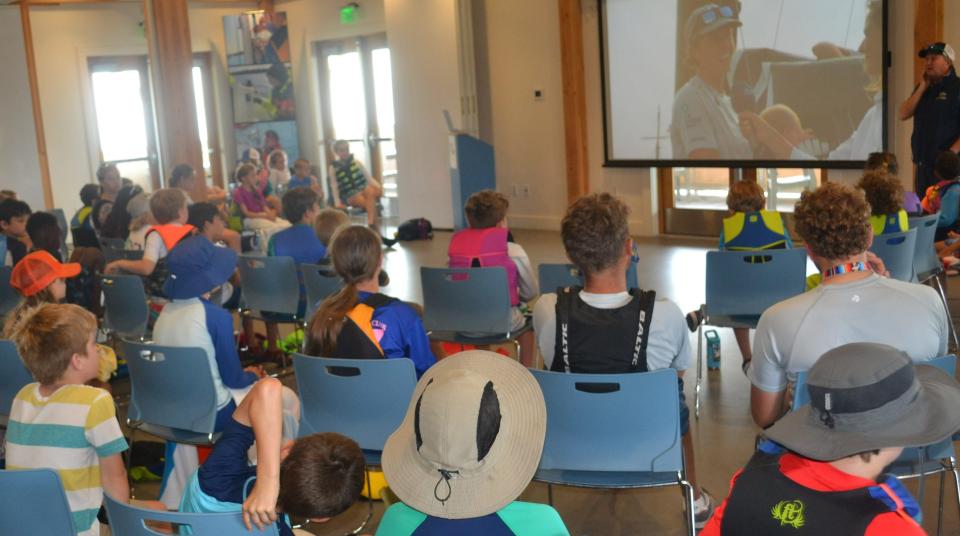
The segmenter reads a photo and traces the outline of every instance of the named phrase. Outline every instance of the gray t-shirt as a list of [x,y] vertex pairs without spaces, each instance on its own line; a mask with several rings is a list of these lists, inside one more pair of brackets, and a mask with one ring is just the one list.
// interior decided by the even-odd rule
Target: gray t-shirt
[[699,149],[715,149],[719,151],[719,157],[725,159],[749,159],[753,157],[752,148],[741,132],[737,113],[733,108],[730,97],[712,88],[696,75],[677,91],[673,104],[671,129],[672,154],[674,159],[686,159],[692,151]]
[[[689,331],[683,314],[675,303],[664,298],[658,298],[654,303],[647,349],[648,371],[670,368],[684,370],[689,367],[691,356],[689,341]],[[550,369],[554,357],[556,330],[556,309],[557,297],[555,293],[542,294],[534,309],[533,320],[539,348],[546,368]],[[599,309],[613,309],[622,307],[630,303],[631,297],[628,292],[612,294],[597,294],[581,291],[579,295],[586,304]],[[625,350],[632,353],[632,347]]]
[[760,318],[754,341],[753,359],[747,375],[754,386],[766,392],[780,392],[794,379],[797,372],[809,370],[819,357],[829,350],[848,343],[869,342],[886,344],[905,351],[915,361],[925,361],[944,355],[947,349],[948,327],[944,306],[937,293],[930,287],[881,277],[874,274],[865,279],[849,283],[822,285],[801,295],[782,301],[767,309]]

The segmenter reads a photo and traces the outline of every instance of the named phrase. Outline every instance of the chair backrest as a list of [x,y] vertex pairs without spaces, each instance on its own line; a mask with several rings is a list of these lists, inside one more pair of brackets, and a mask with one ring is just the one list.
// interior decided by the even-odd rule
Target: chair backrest
[[126,244],[125,239],[115,238],[109,238],[100,236],[99,240],[103,248],[111,248],[121,250],[125,248]]
[[501,267],[456,269],[421,267],[421,279],[424,310],[424,327],[430,331],[443,331],[489,333],[508,333],[511,327],[510,300],[506,270]]
[[61,479],[57,473],[50,469],[34,469],[30,470],[0,470],[0,535],[28,534],[32,536],[59,536],[76,534],[74,522]]
[[915,251],[913,259],[915,275],[922,281],[942,270],[942,265],[936,253],[934,244],[939,213],[931,215],[909,218],[909,225],[911,229],[916,229]]
[[118,260],[131,260],[135,261],[143,258],[143,250],[136,250],[120,249],[108,246],[103,246],[102,251],[105,263],[109,263]]
[[251,309],[293,315],[297,315],[299,304],[299,279],[294,258],[279,256],[274,257],[241,255],[238,262],[241,285],[246,306]]
[[12,271],[12,267],[6,266],[0,266],[0,316],[4,316],[15,308],[19,304],[21,297],[19,293],[11,286],[10,281]]
[[[584,276],[576,266],[572,264],[559,264],[543,263],[538,266],[538,277],[541,293],[549,293],[556,292],[557,287],[584,286]],[[636,263],[630,262],[626,275],[627,288],[639,288]]]
[[66,218],[65,213],[62,208],[56,208],[46,211],[56,217],[58,225],[60,231],[61,241],[65,241],[68,235],[70,227],[68,223]]
[[793,296],[803,293],[806,287],[806,252],[801,248],[749,252],[735,251],[708,251],[706,259],[706,307],[709,315],[760,315],[768,307]]
[[213,433],[217,409],[216,390],[207,355],[203,349],[190,347],[173,347],[127,341],[123,340],[122,345],[128,364],[131,387],[131,399],[127,417],[131,420],[204,434]]
[[146,331],[149,317],[149,311],[145,289],[141,277],[134,275],[102,275],[101,280],[101,286],[104,298],[104,327],[123,337],[132,338],[142,337]]
[[917,229],[910,229],[905,232],[883,234],[874,237],[873,242],[869,249],[883,260],[885,267],[890,273],[890,277],[902,281],[913,281],[915,248],[917,236]]
[[344,285],[343,280],[335,274],[331,277],[322,274],[332,272],[332,267],[313,264],[301,264],[299,268],[302,276],[306,298],[306,318],[311,318],[320,303],[327,297],[339,291]]
[[298,433],[302,436],[318,432],[337,432],[354,439],[362,449],[381,451],[388,437],[402,422],[417,381],[414,365],[410,359],[402,358],[378,359],[341,359],[312,357],[295,353],[293,360],[298,389],[301,399],[301,419]]
[[676,372],[672,368],[643,373],[613,374],[581,374],[553,372],[530,369],[543,391],[547,412],[547,433],[539,467],[543,470],[618,471],[651,472],[683,470],[682,451],[680,437],[679,397]]
[[276,524],[271,524],[260,531],[254,526],[252,531],[248,531],[244,526],[241,512],[229,513],[187,513],[163,511],[143,508],[119,502],[105,493],[104,501],[113,536],[157,536],[163,534],[146,527],[145,522],[168,523],[181,526],[181,534],[231,536],[280,536]]
[[95,232],[92,228],[82,227],[72,227],[70,230],[74,247],[90,247],[100,249],[102,246]]
[[[796,379],[794,385],[794,391],[792,407],[794,411],[801,406],[810,403],[809,394],[805,386],[807,371],[797,373]],[[936,358],[929,361],[916,364],[921,364],[934,366],[946,372],[952,376],[956,375],[957,356],[952,354]]]
[[12,402],[18,392],[26,385],[33,382],[32,376],[26,368],[20,358],[16,347],[11,340],[0,340],[0,416],[9,416]]

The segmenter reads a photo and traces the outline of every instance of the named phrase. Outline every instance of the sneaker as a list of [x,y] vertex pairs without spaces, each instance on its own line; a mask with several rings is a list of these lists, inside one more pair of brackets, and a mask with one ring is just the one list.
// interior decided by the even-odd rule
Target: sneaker
[[705,489],[701,489],[699,498],[695,499],[694,504],[694,514],[695,526],[698,530],[703,528],[713,514],[716,505],[714,500]]
[[703,313],[702,309],[698,309],[690,312],[686,316],[686,320],[688,328],[691,332],[696,332],[698,328],[703,321]]

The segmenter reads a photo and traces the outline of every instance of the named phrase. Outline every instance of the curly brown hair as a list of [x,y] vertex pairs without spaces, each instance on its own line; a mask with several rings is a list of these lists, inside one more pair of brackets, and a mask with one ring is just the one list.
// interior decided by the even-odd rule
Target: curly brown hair
[[903,187],[900,181],[881,171],[875,170],[864,173],[857,185],[865,194],[867,200],[871,207],[872,215],[884,215],[898,213],[903,207]]
[[761,186],[754,181],[741,180],[736,182],[730,186],[726,200],[728,209],[732,212],[754,212],[762,210],[765,205],[765,195]]
[[862,191],[843,184],[828,182],[814,191],[802,192],[800,201],[796,204],[794,213],[795,229],[812,253],[825,259],[834,260],[845,259],[864,252],[868,248],[872,231],[869,219],[870,207]]
[[614,265],[621,259],[625,252],[624,246],[629,238],[629,231],[627,221],[629,209],[625,203],[608,193],[601,193],[582,197],[569,207],[561,223],[561,235],[568,257],[581,271],[587,274],[597,273]]
[[509,207],[509,201],[506,196],[493,190],[487,189],[474,193],[467,199],[464,210],[468,223],[471,228],[490,228],[495,226],[506,217],[507,211]]

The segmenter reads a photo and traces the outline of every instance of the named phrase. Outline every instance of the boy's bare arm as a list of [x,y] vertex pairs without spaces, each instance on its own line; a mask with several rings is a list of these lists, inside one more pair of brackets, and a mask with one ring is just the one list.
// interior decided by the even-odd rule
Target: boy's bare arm
[[276,504],[279,491],[280,456],[282,437],[282,383],[274,378],[266,378],[257,382],[245,398],[234,414],[234,418],[239,422],[253,428],[257,451],[257,478],[253,489],[243,504],[243,519],[249,530],[254,523],[260,529],[277,520]]
[[130,499],[129,491],[130,491],[127,475],[122,457],[119,453],[105,457],[99,458],[101,479],[101,484],[104,491],[117,501],[125,504],[129,503]]

